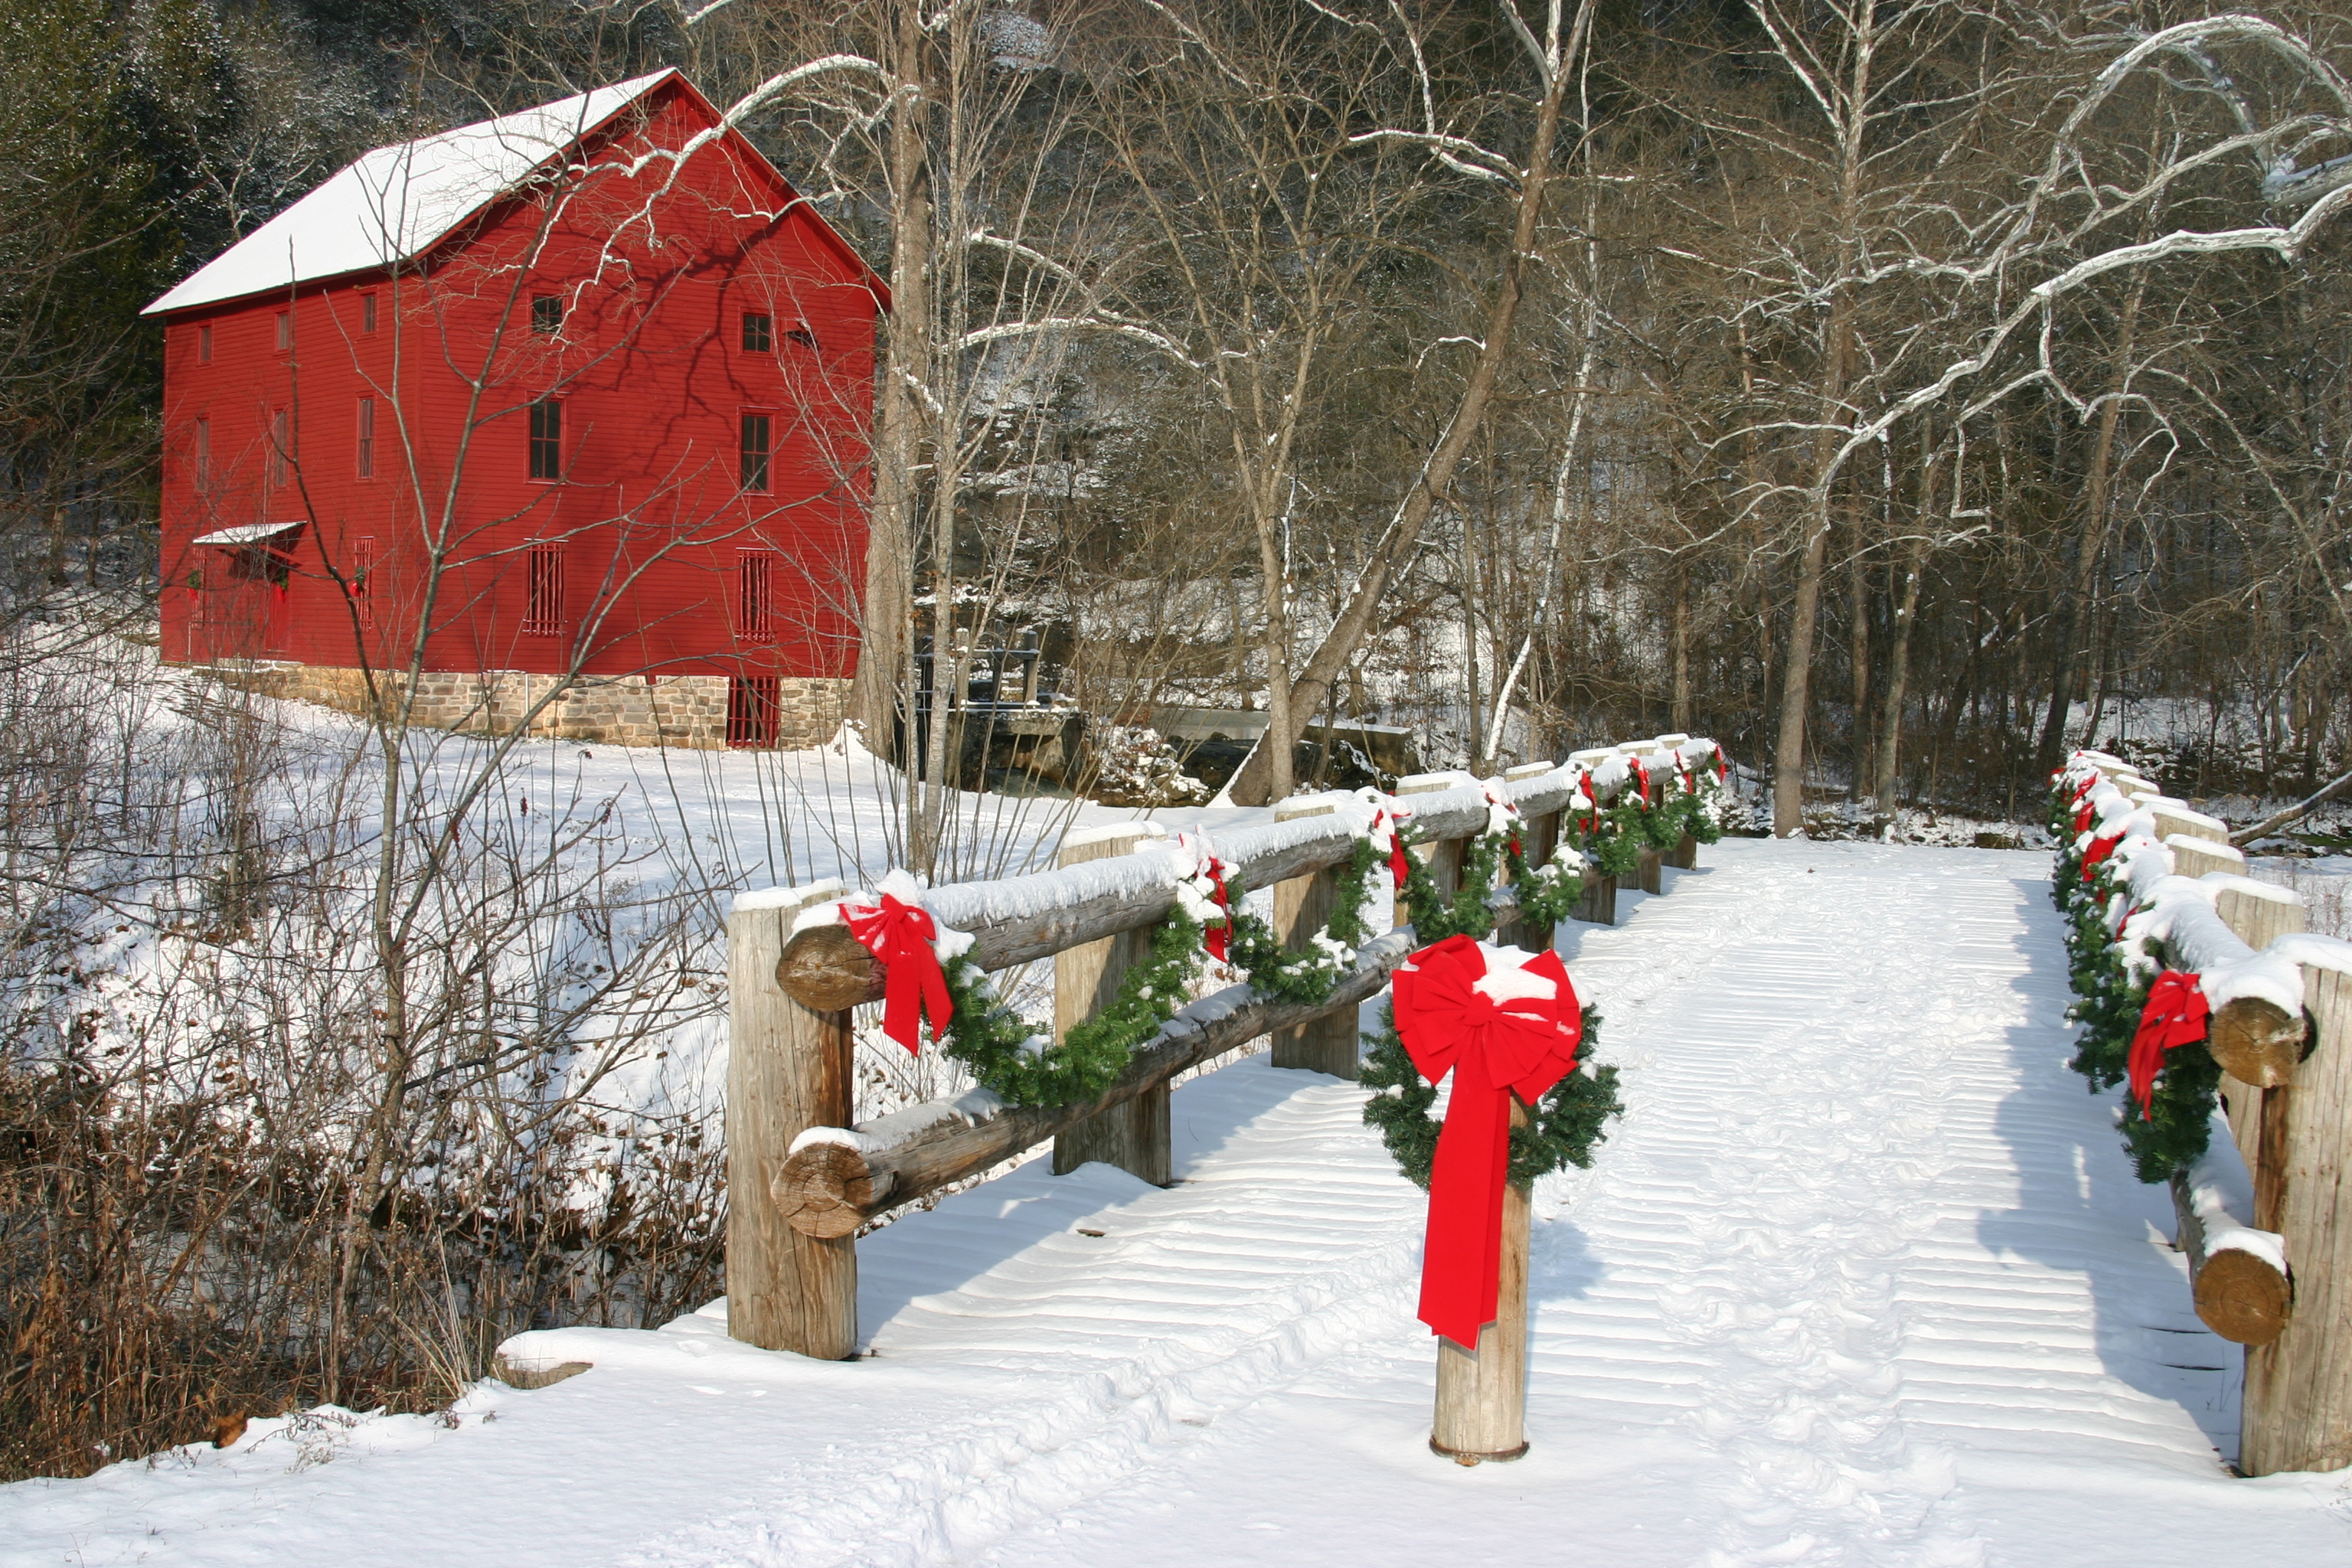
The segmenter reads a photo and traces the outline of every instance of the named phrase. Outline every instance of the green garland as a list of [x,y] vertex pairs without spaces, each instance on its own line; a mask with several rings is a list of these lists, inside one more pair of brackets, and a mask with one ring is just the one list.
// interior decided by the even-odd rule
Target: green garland
[[[1095,1017],[1073,1028],[1059,1045],[1004,1005],[986,975],[966,959],[943,965],[953,1009],[943,1048],[968,1067],[978,1083],[1014,1105],[1055,1105],[1092,1098],[1116,1080],[1132,1057],[1183,1005],[1202,960],[1202,927],[1179,909],[1152,930],[1150,956],[1125,973],[1116,999]],[[1506,863],[1519,888],[1522,916],[1547,928],[1566,917],[1582,895],[1581,876],[1571,879],[1558,862],[1529,871],[1511,835],[1487,834],[1475,840],[1465,858],[1461,886],[1450,900],[1441,896],[1426,866],[1412,859],[1402,894],[1418,942],[1424,945],[1458,933],[1485,941],[1495,930],[1496,914],[1486,899]],[[1597,827],[1572,816],[1563,817],[1562,840],[1606,876],[1631,874],[1645,845],[1670,849],[1686,834],[1709,844],[1721,837],[1700,795],[1680,795],[1645,806],[1635,795],[1601,814]],[[1227,888],[1230,959],[1257,994],[1281,1001],[1313,1005],[1328,998],[1349,970],[1349,958],[1318,943],[1297,952],[1284,947],[1267,922],[1245,910],[1246,889],[1237,881]],[[1359,840],[1335,878],[1334,908],[1324,935],[1351,954],[1370,937],[1365,919],[1371,871],[1381,858],[1369,838]],[[1614,1109],[1613,1089],[1593,1122]]]
[[[1152,930],[1149,955],[1123,974],[1116,998],[1097,1016],[1071,1028],[1058,1045],[1004,1005],[985,973],[961,957],[943,966],[953,1010],[942,1048],[969,1068],[976,1082],[1013,1105],[1056,1105],[1093,1098],[1118,1079],[1137,1048],[1151,1038],[1184,1005],[1203,956],[1202,925],[1179,907]],[[1347,970],[1346,960],[1327,949],[1285,950],[1267,923],[1245,910],[1246,889],[1237,882],[1228,888],[1231,959],[1260,994],[1287,1002],[1314,1003],[1328,999]],[[1363,913],[1374,849],[1362,839],[1336,877],[1334,908],[1326,934],[1352,952],[1368,934]]]
[[1013,1105],[1058,1105],[1091,1098],[1106,1089],[1125,1070],[1135,1047],[1150,1037],[1185,1005],[1201,954],[1201,926],[1178,908],[1151,931],[1150,953],[1123,974],[1116,998],[1095,1016],[1071,1028],[1059,1045],[1004,1005],[986,974],[966,958],[943,966],[953,1007],[944,1046],[945,1053],[965,1063],[978,1083]]
[[[1484,942],[1496,928],[1496,911],[1486,901],[1507,854],[1507,836],[1492,832],[1472,841],[1464,859],[1459,884],[1451,900],[1441,894],[1429,869],[1417,857],[1407,855],[1407,878],[1402,892],[1417,945],[1425,946],[1455,934],[1465,934]],[[1427,841],[1415,830],[1407,828],[1406,845],[1412,848]]]
[[[2065,921],[2071,985],[2075,996],[2066,1016],[2080,1026],[2076,1051],[2069,1064],[2094,1094],[2107,1093],[2126,1081],[2130,1048],[2157,968],[2116,936],[2128,918],[2127,891],[2116,888],[2103,866],[2087,884],[2081,875],[2073,804],[2067,797],[2062,774],[2052,794],[2048,822],[2057,845],[2052,897]],[[2176,1047],[2167,1053],[2146,1110],[2126,1091],[2118,1107],[2117,1129],[2138,1180],[2161,1184],[2204,1155],[2210,1144],[2210,1112],[2217,1102],[2221,1069],[2203,1042]]]
[[[1569,1072],[1531,1108],[1530,1124],[1511,1129],[1509,1179],[1521,1185],[1570,1165],[1590,1168],[1594,1145],[1606,1140],[1605,1123],[1622,1110],[1616,1068],[1601,1065],[1589,1076],[1580,1069]],[[1382,1007],[1382,1033],[1364,1037],[1370,1045],[1360,1072],[1360,1082],[1374,1091],[1363,1109],[1363,1121],[1376,1129],[1405,1175],[1425,1190],[1429,1185],[1442,1121],[1431,1114],[1438,1089],[1421,1076],[1395,1029],[1392,1007]],[[1588,1056],[1597,1044],[1601,1019],[1596,1007],[1583,1007],[1580,1056]]]

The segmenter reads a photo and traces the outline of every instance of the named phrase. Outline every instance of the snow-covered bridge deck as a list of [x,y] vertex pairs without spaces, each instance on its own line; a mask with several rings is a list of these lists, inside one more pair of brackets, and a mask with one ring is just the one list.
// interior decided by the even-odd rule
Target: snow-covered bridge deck
[[1421,1564],[1475,1560],[1596,1564],[2338,1564],[2352,1557],[2352,1500],[2344,1476],[2230,1479],[2239,1354],[2194,1319],[2163,1193],[2133,1182],[2098,1100],[2067,1071],[2063,956],[2039,856],[1863,846],[1727,842],[1617,928],[1571,927],[1570,971],[1606,1013],[1601,1056],[1623,1065],[1629,1110],[1591,1172],[1549,1179],[1538,1191],[1528,1458],[1461,1470],[1426,1450],[1433,1350],[1412,1315],[1422,1203],[1357,1117],[1361,1090],[1249,1059],[1179,1089],[1174,1118],[1181,1184],[1160,1192],[1099,1165],[1057,1181],[1038,1162],[860,1244],[872,1360],[826,1365],[737,1346],[709,1315],[654,1335],[562,1330],[540,1348],[596,1370],[536,1394],[478,1393],[456,1431],[418,1419],[260,1425],[236,1451],[196,1450],[79,1481],[0,1488],[0,1568],[33,1563],[673,1564]]

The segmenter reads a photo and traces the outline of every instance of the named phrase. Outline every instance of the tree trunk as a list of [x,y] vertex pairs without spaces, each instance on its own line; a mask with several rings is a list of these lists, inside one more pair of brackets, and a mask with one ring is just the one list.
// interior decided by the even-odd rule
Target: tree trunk
[[2065,722],[2077,688],[2078,640],[2087,624],[2097,566],[2110,525],[2110,498],[2113,453],[2122,405],[2120,396],[2128,381],[2137,317],[2145,293],[2146,272],[2138,272],[2124,309],[2114,371],[2099,415],[2085,483],[2084,518],[2077,538],[2071,591],[2061,605],[2050,702],[2039,742],[2037,762],[2045,770],[2056,767],[2063,744]]
[[1872,774],[1871,753],[1872,734],[1868,718],[1869,670],[1869,574],[1864,561],[1864,509],[1858,498],[1852,510],[1852,551],[1848,574],[1850,670],[1852,684],[1849,798],[1859,800],[1866,796]]
[[1786,837],[1801,835],[1806,720],[1810,696],[1810,670],[1830,526],[1824,496],[1817,500],[1815,515],[1811,517],[1792,611],[1774,754],[1773,836]]
[[[1360,647],[1378,611],[1390,574],[1412,549],[1480,426],[1507,353],[1539,221],[1570,63],[1580,43],[1585,13],[1580,13],[1579,37],[1556,64],[1539,106],[1528,167],[1520,184],[1513,237],[1489,310],[1480,352],[1454,415],[1342,604],[1332,626],[1291,687],[1293,710],[1312,712]],[[1262,736],[1228,785],[1229,797],[1237,805],[1262,805],[1273,798],[1270,750]]]
[[[888,140],[889,181],[895,198],[891,222],[890,284],[893,299],[885,331],[874,454],[874,489],[864,575],[860,658],[848,707],[870,747],[886,755],[903,742],[910,773],[914,742],[912,566],[923,420],[914,384],[927,384],[931,310],[928,286],[931,254],[929,173],[919,98],[908,97],[892,113]],[[908,4],[898,19],[893,64],[901,82],[919,82],[923,69],[918,7]]]

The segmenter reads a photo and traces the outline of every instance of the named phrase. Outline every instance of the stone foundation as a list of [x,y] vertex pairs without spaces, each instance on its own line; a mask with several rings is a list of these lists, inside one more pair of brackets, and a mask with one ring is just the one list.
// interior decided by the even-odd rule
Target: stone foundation
[[[729,677],[681,675],[656,677],[580,677],[530,727],[534,735],[629,746],[722,749],[728,745]],[[494,733],[513,733],[530,702],[542,700],[555,677],[510,671],[427,673],[418,678],[410,721],[434,728]],[[262,662],[197,667],[228,686],[365,716],[370,712],[366,680],[360,669]],[[775,747],[803,750],[832,741],[846,710],[849,679],[820,677],[779,677]],[[405,679],[378,672],[379,689],[397,691]]]

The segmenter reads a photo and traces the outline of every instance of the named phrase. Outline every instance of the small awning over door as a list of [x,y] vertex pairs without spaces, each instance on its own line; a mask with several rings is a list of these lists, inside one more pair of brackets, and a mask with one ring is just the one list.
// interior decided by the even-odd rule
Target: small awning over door
[[264,522],[241,524],[196,536],[192,542],[195,545],[226,547],[245,546],[260,542],[298,531],[304,525],[301,521],[280,522]]

